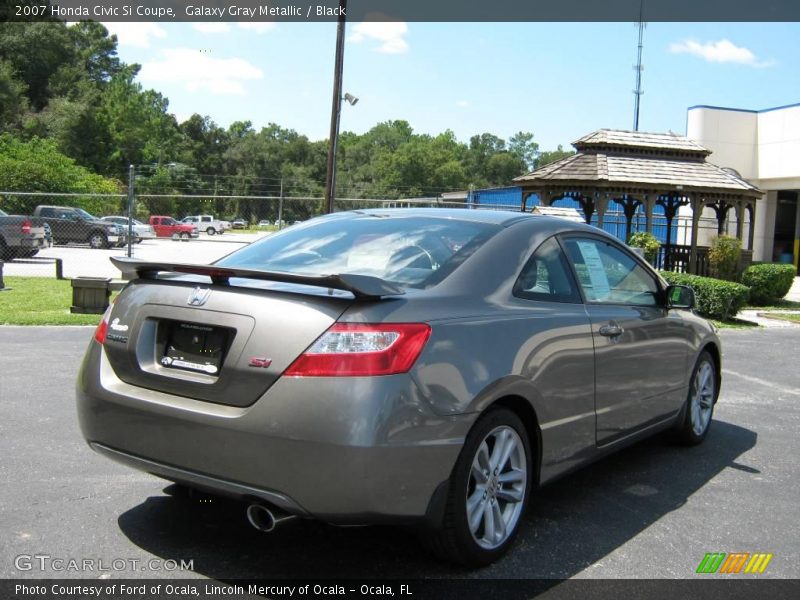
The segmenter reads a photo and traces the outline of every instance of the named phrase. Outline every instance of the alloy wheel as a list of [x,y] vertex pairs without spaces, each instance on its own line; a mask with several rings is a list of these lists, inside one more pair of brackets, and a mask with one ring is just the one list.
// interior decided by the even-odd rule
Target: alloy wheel
[[475,542],[484,549],[490,550],[501,546],[514,531],[523,509],[526,490],[528,469],[524,445],[518,433],[511,427],[503,425],[491,430],[479,446],[473,459],[466,494],[466,511],[469,529]]
[[715,380],[714,375],[714,368],[708,361],[704,361],[696,371],[693,383],[693,392],[690,408],[692,429],[697,436],[702,435],[708,427],[713,409]]

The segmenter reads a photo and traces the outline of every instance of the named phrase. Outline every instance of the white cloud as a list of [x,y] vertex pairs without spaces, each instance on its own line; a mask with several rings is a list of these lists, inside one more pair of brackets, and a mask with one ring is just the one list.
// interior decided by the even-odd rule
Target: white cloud
[[353,28],[353,32],[349,38],[349,42],[360,43],[366,40],[375,40],[381,44],[375,49],[377,52],[389,54],[399,54],[407,52],[409,47],[404,37],[408,31],[408,25],[404,22],[359,22]]
[[117,35],[119,46],[129,46],[143,48],[150,48],[151,38],[163,38],[167,37],[167,32],[156,23],[146,22],[102,22],[110,34]]
[[230,32],[231,28],[226,22],[199,22],[193,23],[192,27],[196,30],[202,33],[225,33]]
[[688,39],[680,42],[672,43],[669,47],[670,52],[677,54],[689,54],[697,56],[709,62],[718,63],[730,63],[746,65],[756,67],[763,67],[772,65],[773,61],[760,61],[749,48],[737,46],[728,39],[724,39],[702,43]]
[[459,100],[456,102],[456,106],[464,108],[469,107],[469,102],[465,100],[461,99],[463,100]]
[[205,91],[219,95],[245,95],[244,82],[263,78],[263,72],[243,58],[214,58],[195,49],[181,48],[163,50],[163,60],[144,63],[139,76],[142,82],[181,82],[188,91]]
[[277,27],[276,23],[272,22],[239,22],[238,27],[242,29],[247,30],[253,31],[257,34],[262,34],[273,30]]

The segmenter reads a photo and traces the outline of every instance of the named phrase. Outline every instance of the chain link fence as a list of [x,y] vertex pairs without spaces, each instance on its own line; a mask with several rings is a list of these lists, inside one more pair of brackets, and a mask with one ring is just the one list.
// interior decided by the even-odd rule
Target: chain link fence
[[[10,214],[26,215],[24,220],[6,226],[0,247],[6,276],[57,276],[67,278],[86,276],[117,278],[119,274],[108,259],[112,256],[131,256],[148,260],[208,263],[282,228],[307,220],[324,212],[323,196],[297,194],[299,187],[282,180],[266,183],[240,178],[193,179],[191,185],[183,180],[160,186],[136,172],[131,173],[131,194],[91,194],[0,191],[0,209]],[[498,204],[484,205],[460,201],[445,201],[438,195],[403,198],[335,198],[335,211],[377,208],[425,207],[519,211],[519,204]],[[691,216],[679,215],[673,223],[671,235],[673,245],[689,244],[691,237]],[[625,239],[626,221],[622,211],[609,210],[605,215],[603,228],[620,239]],[[717,234],[717,221],[705,215],[700,222],[700,244]],[[7,233],[9,229],[19,229],[19,235],[35,239],[23,247]],[[637,214],[632,222],[632,232],[645,230],[644,216]],[[665,224],[656,216],[653,229],[665,241]],[[231,193],[235,191],[255,191],[263,193]],[[3,233],[3,217],[0,217],[0,233]]]

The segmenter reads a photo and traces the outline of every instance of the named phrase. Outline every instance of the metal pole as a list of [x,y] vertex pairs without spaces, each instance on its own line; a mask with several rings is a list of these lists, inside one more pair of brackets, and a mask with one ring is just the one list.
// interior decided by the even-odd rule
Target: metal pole
[[336,150],[338,142],[339,120],[342,100],[341,85],[343,66],[344,39],[346,15],[346,0],[339,0],[340,11],[338,19],[335,62],[330,132],[327,162],[325,197],[325,213],[332,213],[334,209],[335,186]]
[[643,19],[643,4],[644,0],[640,0],[640,10],[638,26],[638,50],[637,63],[635,67],[636,73],[636,89],[634,92],[635,96],[634,119],[633,127],[634,131],[639,131],[639,119],[640,99],[643,92],[641,89],[642,72],[643,68],[642,63],[643,39],[644,24]]
[[281,177],[280,184],[280,194],[278,212],[278,229],[280,230],[282,227],[282,218],[284,202],[284,181]]
[[135,169],[133,163],[129,167],[128,203],[127,210],[128,227],[127,240],[127,257],[132,257],[132,242],[134,197],[134,189]]

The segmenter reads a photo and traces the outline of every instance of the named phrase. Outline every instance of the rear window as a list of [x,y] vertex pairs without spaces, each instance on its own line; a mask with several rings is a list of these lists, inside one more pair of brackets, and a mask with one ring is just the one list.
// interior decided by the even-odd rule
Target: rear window
[[216,264],[222,266],[269,271],[319,275],[336,274],[356,274],[372,276],[408,287],[425,288],[440,282],[488,239],[502,228],[498,225],[441,218],[363,216],[351,219],[332,218],[315,220],[300,226],[295,226],[250,245],[224,258]]

